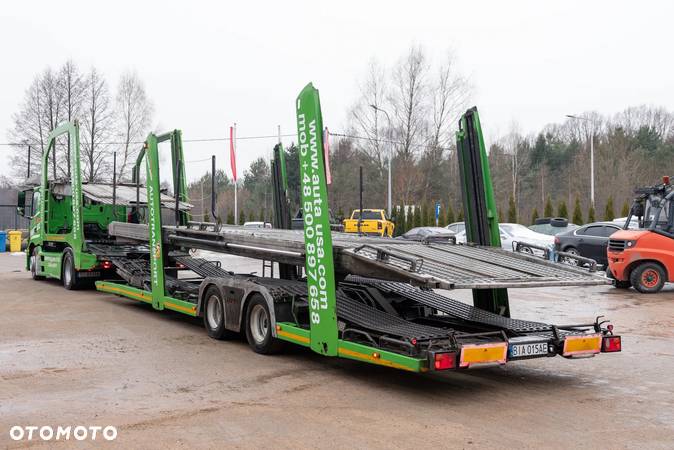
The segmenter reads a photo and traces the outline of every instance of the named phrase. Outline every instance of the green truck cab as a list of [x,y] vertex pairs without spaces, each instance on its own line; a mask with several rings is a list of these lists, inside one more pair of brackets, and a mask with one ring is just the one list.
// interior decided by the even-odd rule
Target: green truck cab
[[349,233],[357,233],[385,237],[392,237],[394,230],[394,223],[387,219],[384,209],[363,209],[361,214],[361,209],[353,210],[350,218],[343,221],[344,225],[344,232]]

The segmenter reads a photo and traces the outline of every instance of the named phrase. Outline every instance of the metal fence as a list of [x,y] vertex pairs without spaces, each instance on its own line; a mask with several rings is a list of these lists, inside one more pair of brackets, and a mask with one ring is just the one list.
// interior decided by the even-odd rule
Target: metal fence
[[0,189],[0,230],[17,229],[27,229],[29,226],[29,220],[17,214],[17,205],[18,191],[14,189]]

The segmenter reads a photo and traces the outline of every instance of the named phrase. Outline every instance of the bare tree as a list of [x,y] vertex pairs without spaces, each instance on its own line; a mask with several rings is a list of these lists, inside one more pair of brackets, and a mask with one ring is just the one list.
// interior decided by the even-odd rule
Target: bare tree
[[[72,60],[68,60],[61,68],[59,74],[59,84],[63,106],[63,115],[65,120],[71,121],[79,117],[81,112],[82,103],[86,87],[82,75]],[[67,172],[67,177],[70,178],[71,173],[71,154],[70,141],[68,138],[65,156],[65,165]]]
[[369,62],[366,80],[359,86],[360,98],[351,110],[351,118],[352,126],[357,134],[365,136],[368,140],[360,143],[362,150],[374,161],[382,176],[385,169],[386,159],[383,154],[389,143],[382,143],[382,137],[385,141],[392,131],[387,129],[389,125],[386,118],[381,111],[386,111],[385,101],[387,96],[386,87],[386,74],[384,68],[374,58]]
[[428,70],[427,58],[422,48],[417,46],[410,49],[406,56],[401,59],[393,70],[393,86],[390,97],[390,101],[393,107],[398,137],[401,143],[398,149],[398,156],[404,161],[412,161],[414,148],[423,139],[427,124],[426,120],[428,87],[426,78]]
[[149,127],[153,112],[153,106],[147,95],[143,84],[134,72],[129,72],[122,75],[120,80],[116,97],[116,105],[118,136],[123,146],[121,160],[117,169],[117,178],[122,181],[128,178],[127,171],[135,161],[140,148],[139,144],[134,143],[143,139]]
[[31,174],[39,174],[40,160],[49,130],[44,128],[43,117],[43,99],[41,87],[41,76],[37,75],[25,93],[24,101],[19,111],[13,115],[13,128],[8,132],[8,136],[11,141],[20,144],[15,147],[15,151],[11,159],[13,174],[18,177],[26,177],[28,165],[28,147],[31,146]]
[[90,72],[86,75],[82,117],[82,132],[81,151],[84,162],[83,173],[83,178],[89,182],[93,182],[101,180],[109,161],[109,145],[104,143],[111,135],[113,120],[113,112],[111,106],[108,88],[105,80],[96,69],[92,68]]

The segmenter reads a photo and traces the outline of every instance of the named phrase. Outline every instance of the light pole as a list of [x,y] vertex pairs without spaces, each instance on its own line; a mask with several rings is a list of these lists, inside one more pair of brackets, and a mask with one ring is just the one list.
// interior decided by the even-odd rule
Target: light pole
[[594,121],[590,118],[571,115],[567,114],[566,117],[569,118],[588,122],[591,124],[590,137],[589,136],[590,144],[590,170],[591,174],[590,179],[590,197],[592,208],[596,207],[595,206],[595,200],[594,177],[594,143],[593,145],[594,137]]
[[386,115],[388,123],[388,127],[387,134],[389,139],[388,162],[388,181],[387,186],[388,186],[387,209],[388,217],[391,218],[392,210],[392,198],[391,175],[391,146],[392,148],[390,132],[391,134],[391,122],[390,117],[387,111],[372,104],[369,106],[374,109],[376,116],[376,112],[381,111]]

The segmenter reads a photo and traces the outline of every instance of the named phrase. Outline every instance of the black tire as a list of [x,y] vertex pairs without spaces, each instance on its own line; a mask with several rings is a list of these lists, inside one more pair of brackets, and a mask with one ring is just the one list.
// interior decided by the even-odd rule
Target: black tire
[[63,257],[62,265],[61,278],[64,288],[68,290],[76,290],[81,288],[82,286],[78,279],[77,271],[75,268],[74,257],[71,251],[67,250],[66,251]]
[[663,268],[659,264],[651,262],[643,262],[633,269],[630,275],[630,281],[633,287],[638,291],[642,293],[656,293],[660,291],[666,281],[666,274]]
[[552,221],[551,220],[550,218],[537,218],[534,223],[535,225],[548,224]]
[[39,247],[34,247],[31,253],[30,268],[31,276],[33,280],[43,280],[45,276],[38,275],[37,272],[37,267],[39,256]]
[[[563,256],[561,262],[565,263],[566,264],[578,266],[580,263],[578,260],[564,257]],[[580,254],[578,250],[574,247],[568,247],[562,251],[573,255],[580,256]]]
[[235,333],[225,328],[225,317],[224,302],[221,294],[219,290],[216,286],[210,286],[205,293],[203,301],[203,317],[204,325],[210,337],[215,339],[222,340],[231,338]]
[[263,296],[259,292],[252,295],[246,309],[245,326],[246,338],[252,350],[260,354],[272,354],[280,352],[284,346],[283,342],[273,337],[272,332],[272,325],[271,317],[267,303]]
[[534,255],[534,254],[533,250],[529,247],[525,245],[521,245],[523,246],[520,246],[519,251],[521,253],[529,254],[530,255]]
[[565,218],[551,218],[550,221],[550,225],[554,227],[564,227],[568,226],[568,220]]

